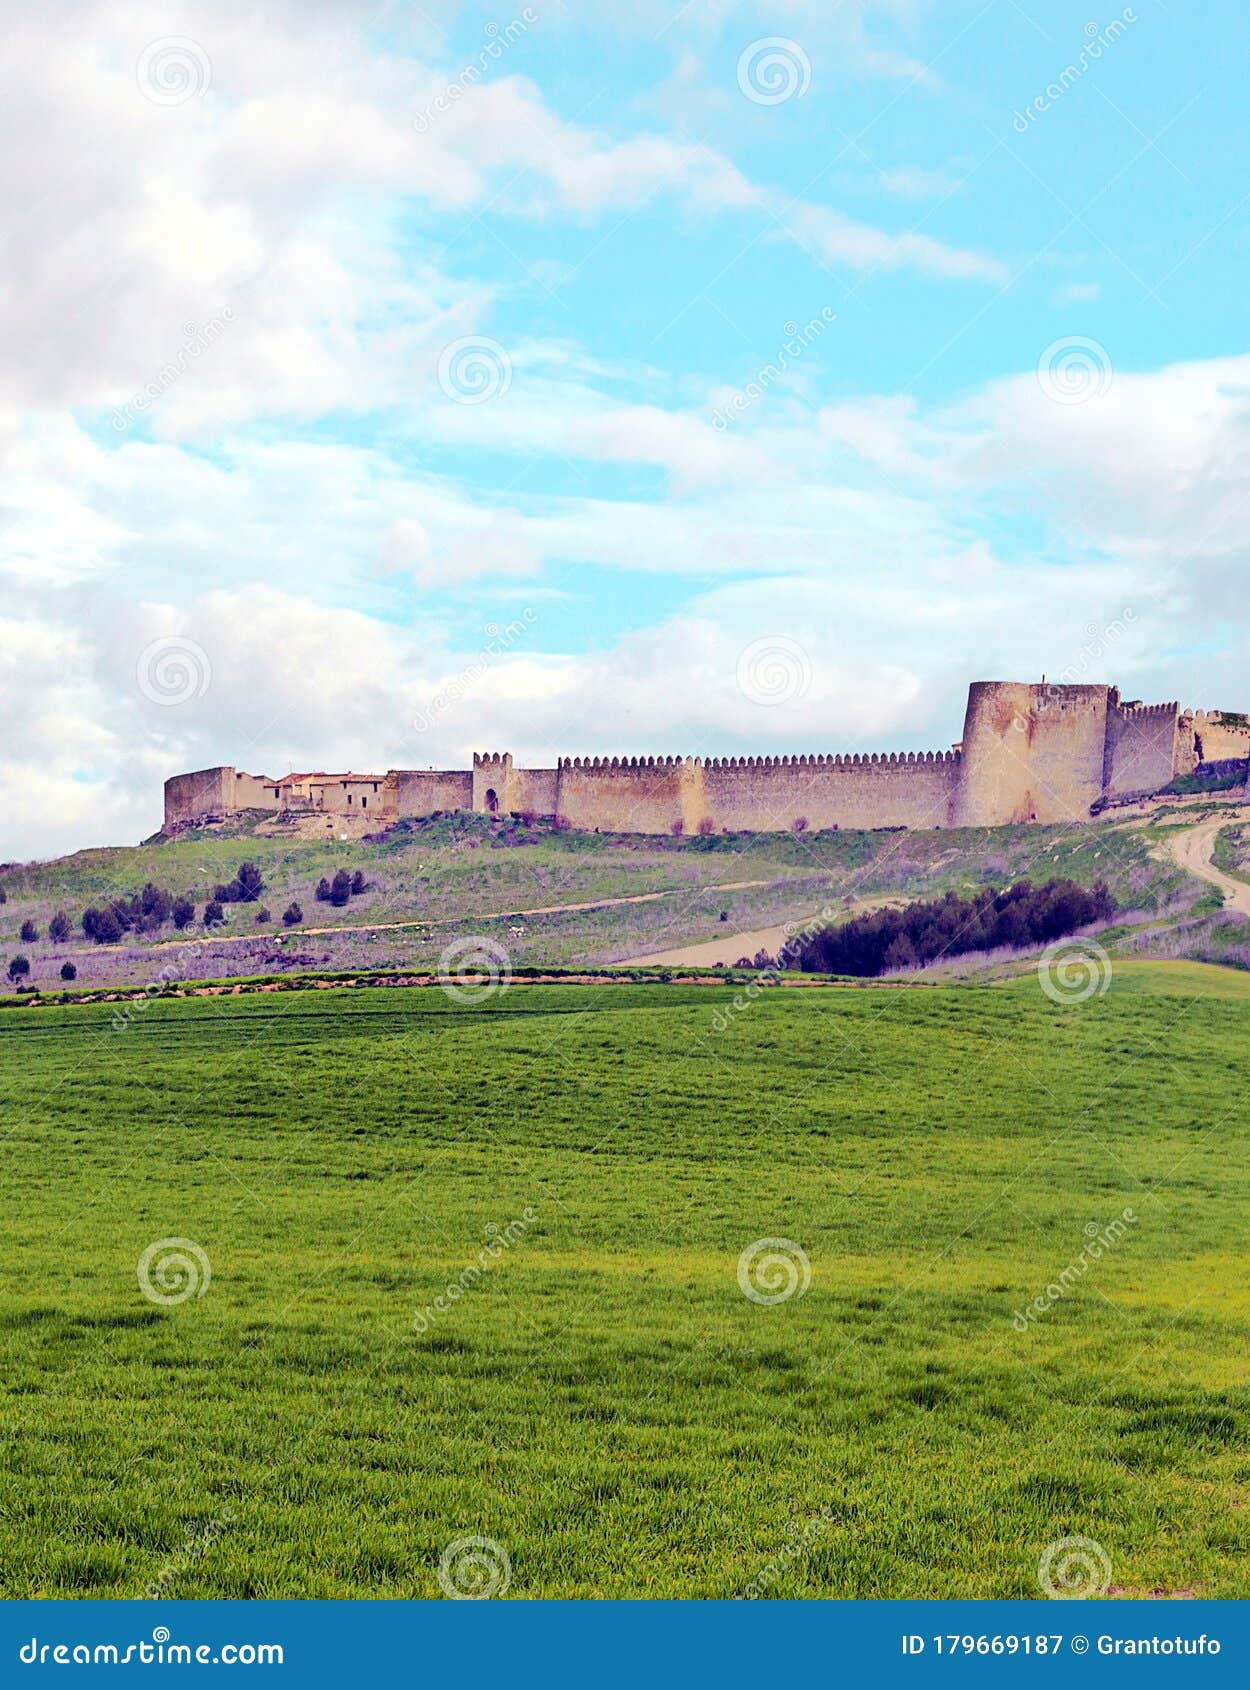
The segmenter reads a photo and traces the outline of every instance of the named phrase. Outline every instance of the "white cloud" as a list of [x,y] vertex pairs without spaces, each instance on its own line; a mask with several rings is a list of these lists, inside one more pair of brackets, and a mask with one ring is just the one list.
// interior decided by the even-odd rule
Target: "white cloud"
[[1002,282],[1010,275],[1002,261],[972,250],[953,248],[929,236],[910,231],[894,233],[852,221],[836,211],[808,202],[787,209],[783,220],[801,242],[810,243],[825,262],[844,263],[856,269],[897,269],[910,266],[928,275],[948,279]]

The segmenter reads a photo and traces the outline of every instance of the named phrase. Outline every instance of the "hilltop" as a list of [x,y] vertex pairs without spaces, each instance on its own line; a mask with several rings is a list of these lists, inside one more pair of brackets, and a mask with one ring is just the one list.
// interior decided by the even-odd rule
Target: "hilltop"
[[[929,830],[835,830],[806,834],[724,834],[690,837],[580,832],[544,822],[463,814],[400,822],[361,839],[274,837],[272,818],[258,814],[130,847],[88,850],[49,862],[0,866],[0,959],[27,956],[32,986],[58,990],[64,962],[76,968],[76,988],[325,970],[434,969],[448,944],[464,935],[482,936],[506,951],[513,967],[603,967],[653,958],[712,963],[714,954],[686,952],[718,940],[723,961],[752,954],[783,926],[832,919],[881,902],[1006,884],[1022,878],[1107,882],[1122,913],[1111,939],[1137,953],[1237,961],[1247,938],[1243,919],[1224,907],[1248,851],[1243,809],[1206,799],[1110,814],[1089,824]],[[149,883],[170,899],[185,895],[196,907],[193,921],[179,932],[168,918],[152,932],[127,932],[118,943],[94,944],[82,931],[83,911],[141,893]],[[221,926],[205,929],[205,909],[217,887],[231,882],[245,862],[258,869],[262,886],[254,902],[223,903]],[[342,870],[362,888],[338,905],[316,898],[317,885]],[[1180,859],[1176,843],[1206,817],[1201,853]],[[69,936],[53,944],[48,930],[59,911],[68,919]],[[1200,879],[1209,849],[1217,860]],[[282,922],[293,904],[300,919]],[[22,939],[29,922],[39,938]]]

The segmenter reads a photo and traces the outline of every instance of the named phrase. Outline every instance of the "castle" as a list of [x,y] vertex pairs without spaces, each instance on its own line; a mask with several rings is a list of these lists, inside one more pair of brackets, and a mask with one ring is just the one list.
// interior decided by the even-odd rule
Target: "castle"
[[517,769],[510,754],[475,754],[471,771],[392,769],[383,774],[304,772],[276,779],[223,766],[174,776],[165,782],[165,831],[259,808],[287,817],[325,814],[329,825],[348,820],[356,827],[450,811],[559,817],[576,829],[657,833],[847,828],[979,826],[1086,820],[1106,804],[1149,795],[1204,764],[1250,761],[1250,721],[1231,712],[1182,711],[1177,704],[1125,703],[1114,686],[981,681],[969,688],[962,740],[950,750],[915,753],[708,758],[693,757],[560,758],[553,769]]

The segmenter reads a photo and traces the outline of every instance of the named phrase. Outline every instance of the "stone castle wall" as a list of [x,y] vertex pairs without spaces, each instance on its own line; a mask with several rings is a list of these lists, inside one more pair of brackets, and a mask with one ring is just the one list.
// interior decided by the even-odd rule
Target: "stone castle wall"
[[668,757],[560,759],[553,769],[518,769],[508,753],[475,754],[470,771],[392,770],[385,774],[301,776],[298,788],[225,766],[172,777],[166,784],[166,828],[244,808],[316,808],[390,819],[449,811],[560,816],[579,829],[650,833],[708,830],[778,832],[793,829],[976,826],[1087,820],[1095,803],[1109,796],[1155,791],[1203,761],[1250,757],[1250,722],[1227,713],[1181,713],[1177,705],[1123,705],[1116,688],[979,681],[969,688],[962,743],[954,751],[881,755],[715,758]]
[[959,755],[952,753],[710,760],[702,770],[706,816],[717,830],[784,831],[801,819],[812,830],[834,827],[863,828],[894,826],[920,829],[949,825],[960,766]]
[[469,771],[426,771],[394,770],[394,815],[399,816],[424,816],[439,811],[467,810],[473,808],[473,774]]
[[1170,782],[1176,772],[1188,772],[1180,767],[1181,736],[1179,706],[1175,703],[1153,706],[1112,706],[1108,713],[1106,755],[1104,761],[1104,789],[1109,795],[1156,790]]
[[1250,723],[1245,718],[1218,711],[1207,712],[1199,710],[1193,713],[1190,726],[1194,737],[1195,763],[1220,761],[1233,758],[1244,758],[1250,755]]
[[230,767],[221,766],[174,776],[165,782],[165,828],[211,814],[224,814],[235,810],[236,771]]
[[986,826],[1028,821],[1050,822],[1088,817],[1090,805],[1101,795],[1109,692],[1107,686],[1048,686],[1044,684],[981,682],[970,687],[962,745],[964,767],[954,813],[959,826]]

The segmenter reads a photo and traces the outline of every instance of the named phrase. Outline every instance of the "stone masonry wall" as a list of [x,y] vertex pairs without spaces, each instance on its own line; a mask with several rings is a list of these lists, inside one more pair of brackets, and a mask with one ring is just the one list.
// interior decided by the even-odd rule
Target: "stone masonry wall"
[[[984,826],[1086,820],[1094,803],[1106,795],[1156,790],[1203,761],[1250,757],[1250,721],[1223,711],[1181,713],[1176,705],[1125,705],[1108,685],[1054,685],[1008,682],[974,682],[969,690],[961,747],[948,753],[707,759],[672,757],[562,759],[554,769],[517,769],[509,753],[474,754],[471,771],[390,770],[383,780],[348,781],[354,811],[368,791],[368,816],[424,816],[440,811],[564,816],[576,828],[663,834],[677,830],[786,831],[801,819],[812,831],[829,828]],[[175,776],[165,784],[166,826],[250,807],[278,808],[273,781],[223,766]],[[332,809],[341,794],[317,801]]]
[[1157,790],[1170,782],[1177,771],[1179,707],[1175,703],[1153,706],[1111,706],[1108,713],[1103,782],[1105,792],[1109,795]]

